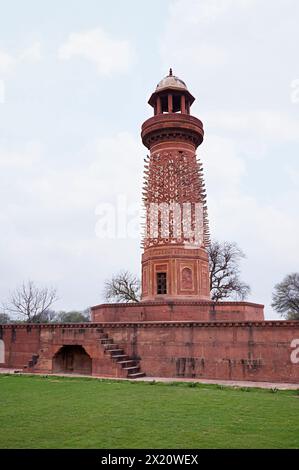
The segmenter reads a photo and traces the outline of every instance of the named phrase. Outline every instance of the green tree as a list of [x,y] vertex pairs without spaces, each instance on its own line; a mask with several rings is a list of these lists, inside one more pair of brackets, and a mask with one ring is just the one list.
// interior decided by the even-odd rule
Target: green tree
[[0,324],[6,324],[11,322],[11,319],[9,315],[5,313],[0,313]]
[[59,312],[56,317],[56,321],[60,323],[82,323],[89,322],[90,320],[90,313],[89,309],[87,309],[83,311],[68,311],[70,312],[63,311]]

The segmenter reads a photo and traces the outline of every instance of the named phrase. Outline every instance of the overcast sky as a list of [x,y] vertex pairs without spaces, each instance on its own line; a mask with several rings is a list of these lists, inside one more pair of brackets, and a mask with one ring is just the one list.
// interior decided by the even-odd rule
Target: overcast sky
[[[249,300],[265,304],[266,318],[277,318],[270,305],[273,286],[287,274],[299,270],[299,223],[298,219],[299,139],[299,2],[295,0],[152,0],[148,2],[137,0],[53,0],[46,2],[35,0],[0,0],[0,298],[5,302],[10,291],[24,280],[31,279],[42,285],[57,286],[60,299],[55,305],[56,309],[82,309],[101,302],[104,280],[122,268],[139,274],[141,252],[138,231],[138,206],[141,199],[143,160],[147,152],[140,142],[140,126],[153,112],[146,102],[157,83],[172,67],[175,75],[183,79],[196,99],[191,112],[204,122],[205,140],[197,152],[204,166],[212,238],[237,242],[247,256],[242,265],[242,278],[251,285],[252,293]],[[103,215],[107,209],[113,217],[114,207],[116,226],[109,226],[109,236],[103,238]]]

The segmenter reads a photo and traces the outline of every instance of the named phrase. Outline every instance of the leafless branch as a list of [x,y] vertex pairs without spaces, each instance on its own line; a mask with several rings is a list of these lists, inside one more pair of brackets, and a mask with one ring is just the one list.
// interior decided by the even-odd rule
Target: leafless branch
[[273,294],[272,299],[272,307],[285,318],[291,320],[299,320],[299,273],[293,273],[288,275],[284,278],[282,282],[275,285]]
[[107,302],[114,302],[118,303],[123,302],[127,303],[132,302],[139,302],[141,294],[140,291],[140,282],[138,278],[132,274],[127,271],[123,271],[113,276],[111,280],[106,280],[104,288],[104,296]]
[[24,316],[28,322],[38,321],[38,319],[43,317],[53,304],[58,299],[56,289],[46,287],[42,288],[37,287],[34,282],[29,280],[21,286],[17,288],[12,293],[8,304],[5,309],[10,313]]
[[211,299],[216,302],[222,299],[229,298],[235,298],[240,300],[244,300],[250,292],[250,287],[242,281],[240,279],[240,274],[239,263],[242,258],[246,257],[236,243],[226,242],[221,243],[213,240],[207,248],[209,257],[210,277],[210,283]]

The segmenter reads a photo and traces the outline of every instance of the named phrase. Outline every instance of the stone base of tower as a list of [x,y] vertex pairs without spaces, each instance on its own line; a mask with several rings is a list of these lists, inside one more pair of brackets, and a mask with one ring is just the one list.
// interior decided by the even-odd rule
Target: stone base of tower
[[[299,337],[299,322],[291,321],[142,321],[113,321],[105,322],[74,324],[20,324],[0,325],[0,334],[2,346],[2,356],[0,356],[0,369],[17,369],[25,372],[49,374],[53,373],[84,374],[105,377],[136,378],[136,374],[131,374],[132,365],[128,368],[127,363],[132,364],[148,377],[168,377],[241,381],[299,383],[299,366],[297,360],[296,343],[294,339]],[[115,348],[127,357],[124,361],[114,354]],[[99,307],[93,308],[95,316]],[[110,307],[111,318],[114,306]],[[124,308],[124,312],[128,313],[129,309]]]
[[177,300],[173,301],[165,301],[130,303],[106,304],[95,306],[91,308],[93,322],[149,322],[196,321],[205,322],[222,321],[228,322],[257,321],[264,321],[264,305],[247,302],[220,302],[216,303],[209,301],[204,301]]
[[[210,300],[209,275],[208,256],[205,250],[200,248],[188,248],[177,246],[161,246],[155,247],[147,248],[142,256],[142,301],[182,300]],[[165,292],[159,290],[159,277],[162,273],[165,277]]]

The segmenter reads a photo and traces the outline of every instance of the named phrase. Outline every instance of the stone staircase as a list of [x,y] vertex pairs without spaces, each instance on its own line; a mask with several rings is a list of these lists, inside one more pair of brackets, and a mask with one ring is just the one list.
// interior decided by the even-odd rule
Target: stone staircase
[[34,354],[30,360],[29,359],[28,364],[24,365],[23,368],[23,372],[32,372],[34,368],[34,367],[37,363],[40,355]]
[[127,374],[127,378],[132,379],[140,378],[145,376],[146,374],[140,370],[139,359],[131,358],[125,353],[123,349],[119,348],[118,344],[115,344],[113,339],[108,336],[108,334],[101,330],[100,335],[100,341],[105,351],[105,354],[110,354],[111,360],[115,361]]

